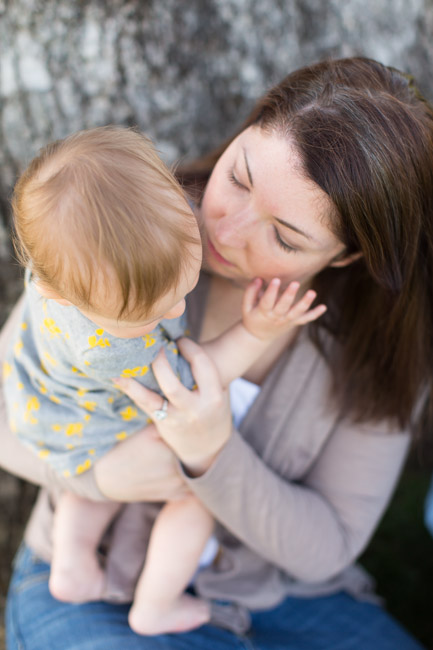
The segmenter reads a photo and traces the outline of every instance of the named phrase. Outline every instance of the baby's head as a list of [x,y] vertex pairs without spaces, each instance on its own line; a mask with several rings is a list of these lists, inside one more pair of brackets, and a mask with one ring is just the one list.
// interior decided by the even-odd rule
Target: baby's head
[[184,312],[184,296],[195,286],[201,263],[201,245],[197,223],[179,185],[156,153],[152,144],[146,137],[131,129],[119,127],[102,127],[77,133],[47,146],[33,160],[17,182],[12,201],[16,234],[16,249],[21,263],[31,266],[39,291],[48,298],[76,306],[83,314],[107,331],[121,338],[137,337],[152,330],[162,318],[174,318]]

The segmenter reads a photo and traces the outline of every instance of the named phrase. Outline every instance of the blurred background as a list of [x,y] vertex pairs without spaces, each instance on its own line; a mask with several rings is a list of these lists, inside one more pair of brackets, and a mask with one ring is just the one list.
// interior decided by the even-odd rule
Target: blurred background
[[[3,323],[21,290],[21,274],[11,254],[9,196],[16,177],[43,144],[79,129],[112,123],[138,126],[153,138],[167,163],[197,156],[231,135],[247,114],[257,96],[293,69],[325,58],[365,55],[413,74],[426,97],[433,102],[433,0],[0,0],[0,319]],[[387,608],[428,647],[433,648],[433,542],[422,524],[423,502],[433,464],[431,446],[426,444],[413,450],[392,505],[362,561],[377,579],[378,591],[385,599]],[[0,612],[2,616],[11,563],[35,494],[35,488],[0,471]],[[0,650],[4,643],[0,626]]]

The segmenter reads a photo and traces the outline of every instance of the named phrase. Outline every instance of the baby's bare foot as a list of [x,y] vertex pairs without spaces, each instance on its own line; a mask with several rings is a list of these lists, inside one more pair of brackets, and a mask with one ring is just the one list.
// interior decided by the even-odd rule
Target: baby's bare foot
[[152,603],[134,603],[129,614],[129,623],[133,631],[142,635],[154,635],[166,633],[176,633],[185,632],[196,628],[206,623],[210,620],[210,606],[208,602],[188,595],[184,594],[167,608],[159,608]]
[[100,600],[102,596],[105,583],[105,576],[95,556],[84,559],[81,556],[79,565],[69,562],[65,564],[53,562],[49,582],[49,587],[51,595],[58,600],[75,604],[86,602]]

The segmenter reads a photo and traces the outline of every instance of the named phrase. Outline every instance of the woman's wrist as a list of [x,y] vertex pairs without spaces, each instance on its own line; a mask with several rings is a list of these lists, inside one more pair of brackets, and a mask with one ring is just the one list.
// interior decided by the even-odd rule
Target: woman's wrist
[[198,478],[205,474],[211,467],[216,460],[221,450],[208,457],[198,462],[188,463],[188,464],[181,462],[182,468],[186,476],[190,478]]
[[178,454],[174,451],[177,457],[185,475],[191,478],[197,478],[203,475],[212,467],[219,457],[229,441],[234,430],[231,414],[225,427],[222,422],[214,431],[215,434],[214,438],[215,444],[218,439],[218,444],[213,445],[213,448],[208,448],[205,453]]

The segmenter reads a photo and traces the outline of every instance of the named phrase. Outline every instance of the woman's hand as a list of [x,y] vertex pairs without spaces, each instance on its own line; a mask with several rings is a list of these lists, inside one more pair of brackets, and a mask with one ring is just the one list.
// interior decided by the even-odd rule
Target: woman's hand
[[113,448],[96,463],[94,470],[96,482],[102,493],[108,498],[118,501],[130,502],[141,501],[151,501],[156,502],[173,500],[184,497],[189,491],[179,471],[176,457],[172,451],[158,435],[154,425],[150,425]]
[[[183,386],[170,367],[162,349],[152,365],[156,379],[168,401],[167,418],[155,421],[159,434],[180,460],[191,475],[198,476],[208,469],[231,435],[232,425],[230,406],[227,392],[222,389],[217,370],[212,361],[199,345],[185,338],[178,341],[180,351],[184,358],[189,361],[198,389],[191,391]],[[141,408],[152,417],[152,413],[162,407],[162,397],[132,379],[122,377],[115,380],[121,389]]]

